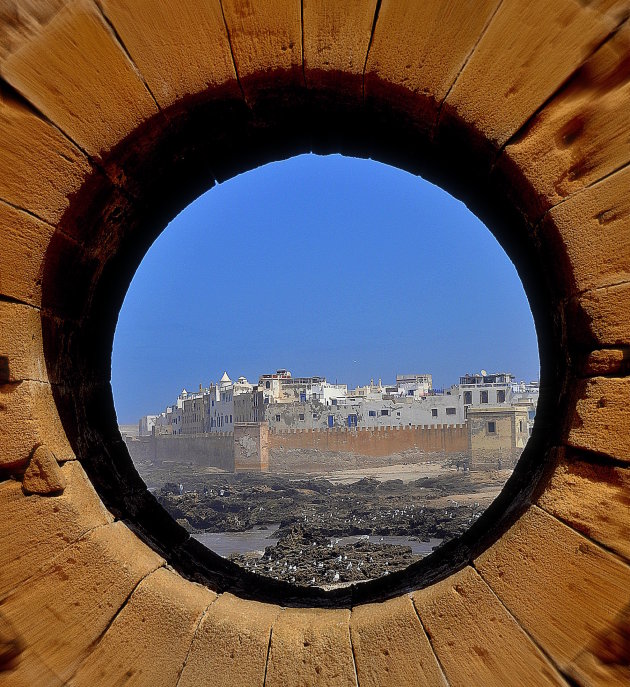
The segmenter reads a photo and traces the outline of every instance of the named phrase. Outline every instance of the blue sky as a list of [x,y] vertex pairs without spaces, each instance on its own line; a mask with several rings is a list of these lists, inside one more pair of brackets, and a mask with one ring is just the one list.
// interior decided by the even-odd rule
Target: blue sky
[[304,155],[258,168],[214,187],[186,208],[159,236],[137,270],[120,313],[113,349],[112,382],[119,423],[131,423],[174,402],[182,388],[193,389],[219,379],[225,369],[233,379],[242,375],[255,382],[260,374],[287,367],[295,376],[319,375],[354,386],[375,379],[394,381],[396,373],[433,373],[434,387],[455,383],[461,374],[480,370],[513,372],[519,380],[539,378],[538,351],[531,312],[516,270],[489,230],[461,203],[427,181],[381,163],[338,156]]

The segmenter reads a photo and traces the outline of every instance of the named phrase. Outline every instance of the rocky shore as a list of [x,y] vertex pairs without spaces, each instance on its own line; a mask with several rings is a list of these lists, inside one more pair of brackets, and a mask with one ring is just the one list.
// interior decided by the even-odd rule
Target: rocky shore
[[431,539],[449,540],[463,532],[479,517],[504,482],[506,476],[486,473],[483,477],[445,467],[443,474],[406,481],[398,479],[384,481],[371,477],[348,483],[336,483],[322,477],[248,474],[206,474],[189,481],[183,494],[177,482],[166,483],[156,494],[169,513],[192,532],[241,532],[254,528],[263,528],[272,523],[281,523],[274,536],[280,539],[276,545],[267,547],[262,557],[256,552],[231,556],[232,560],[259,573],[300,584],[323,585],[365,580],[403,568],[423,556],[412,553],[411,547],[377,543],[363,539],[345,545],[334,540],[353,535],[402,536],[423,541]]

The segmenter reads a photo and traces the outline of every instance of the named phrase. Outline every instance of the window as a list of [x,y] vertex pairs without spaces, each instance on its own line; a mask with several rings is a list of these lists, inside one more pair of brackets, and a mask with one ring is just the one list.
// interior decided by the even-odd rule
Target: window
[[305,417],[304,413],[300,413],[299,415],[299,419],[300,421],[304,421]]
[[380,411],[381,416],[388,416],[389,414],[389,410],[387,409],[381,409],[381,413]]
[[269,389],[270,387],[270,382],[268,381],[266,381],[265,386],[266,389]]
[[431,412],[432,412],[432,417],[437,417],[438,415],[438,410],[437,408],[433,408]]
[[280,422],[280,415],[278,414],[276,414],[275,418],[276,422]]
[[232,423],[232,415],[230,415],[230,423]]
[[312,414],[313,419],[318,419],[318,415],[315,413]]
[[487,404],[488,402],[488,391],[481,391],[480,394],[480,402],[483,403]]
[[487,424],[488,432],[489,434],[493,434],[496,433],[496,423],[493,421],[489,421]]
[[333,415],[329,415],[328,418],[328,427],[331,428],[334,426],[334,417]]
[[331,402],[332,405],[335,406],[337,405],[337,399],[332,399]]
[[465,391],[464,394],[464,404],[472,404],[472,391]]
[[369,416],[371,417],[375,417],[376,415],[376,411],[372,410],[369,411]]
[[497,403],[504,403],[505,401],[505,390],[498,390],[497,393]]
[[347,423],[349,428],[356,427],[357,427],[357,415],[355,414],[349,414],[347,418]]
[[300,401],[301,402],[305,402],[306,400],[306,393],[304,392],[300,392],[300,397],[299,395]]
[[455,415],[456,413],[456,408],[454,407],[447,407],[446,410],[446,415]]
[[522,420],[520,420],[519,423],[519,431],[522,432],[524,431],[524,424]]

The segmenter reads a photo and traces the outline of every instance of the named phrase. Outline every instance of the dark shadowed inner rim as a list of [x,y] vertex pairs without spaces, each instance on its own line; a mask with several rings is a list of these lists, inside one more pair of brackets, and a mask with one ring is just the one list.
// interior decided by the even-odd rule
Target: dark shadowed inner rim
[[[334,93],[284,89],[256,101],[255,111],[240,101],[207,95],[184,101],[151,119],[107,155],[71,200],[46,253],[42,287],[42,322],[46,362],[56,404],[72,447],[106,506],[183,575],[219,592],[228,591],[242,597],[295,606],[347,607],[356,603],[382,600],[434,583],[463,567],[501,536],[530,502],[549,476],[563,415],[568,364],[560,294],[549,250],[534,241],[532,226],[515,206],[526,189],[511,187],[498,172],[489,172],[498,153],[474,131],[456,121],[432,140],[423,124],[403,110],[393,109],[385,99],[366,104]],[[339,153],[355,157],[369,157],[428,179],[464,202],[492,231],[516,267],[530,303],[536,327],[541,367],[541,391],[534,431],[513,473],[498,497],[465,533],[404,570],[368,582],[328,591],[315,587],[301,587],[254,574],[218,556],[191,537],[159,505],[137,473],[118,431],[110,382],[112,346],[117,317],[131,279],[151,243],[174,216],[213,184],[260,165],[304,153]]]

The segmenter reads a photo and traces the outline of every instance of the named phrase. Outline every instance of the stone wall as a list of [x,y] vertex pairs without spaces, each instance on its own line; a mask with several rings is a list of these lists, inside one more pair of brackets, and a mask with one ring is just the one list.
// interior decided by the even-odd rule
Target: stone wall
[[215,467],[228,471],[234,471],[234,437],[232,433],[211,433],[192,435],[158,435],[133,439],[127,438],[126,443],[128,449],[133,460],[148,460],[154,462],[173,462],[192,463],[199,466]]
[[[224,684],[309,685],[608,685],[628,683],[630,584],[628,505],[630,490],[630,108],[628,3],[623,0],[495,0],[415,1],[180,0],[5,0],[0,15],[0,498],[0,682],[19,685],[97,685],[129,681],[186,687],[219,675]],[[117,430],[110,383],[112,339],[120,306],[138,263],[162,227],[202,190],[255,166],[309,151],[358,155],[388,162],[440,184],[466,202],[495,233],[513,261],[528,293],[540,342],[542,395],[532,439],[505,490],[459,541],[450,542],[406,572],[343,590],[300,589],[256,577],[205,551],[164,513],[135,474]],[[337,249],[351,253],[352,241],[341,226]],[[421,269],[400,245],[406,269]]]
[[468,439],[466,425],[438,426],[364,428],[349,430],[344,429],[324,430],[305,430],[269,431],[269,450],[308,449],[315,449],[319,451],[351,453],[364,456],[388,456],[392,454],[414,451],[421,453],[437,453],[448,454],[465,453],[468,448]]
[[239,472],[265,472],[269,470],[269,453],[268,440],[269,432],[267,422],[236,423],[234,427],[233,445],[234,457],[234,471]]

